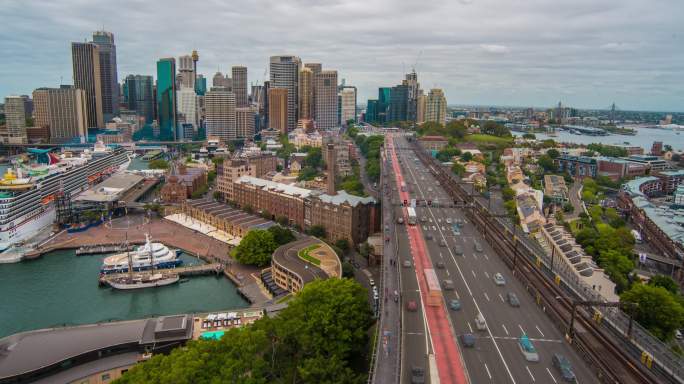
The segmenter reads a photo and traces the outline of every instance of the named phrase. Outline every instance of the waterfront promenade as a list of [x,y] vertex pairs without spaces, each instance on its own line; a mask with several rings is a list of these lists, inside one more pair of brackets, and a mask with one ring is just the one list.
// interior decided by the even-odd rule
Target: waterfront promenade
[[254,305],[261,305],[269,300],[257,281],[260,272],[259,268],[238,263],[228,255],[232,246],[201,233],[164,219],[149,219],[142,215],[129,216],[115,219],[111,221],[83,232],[71,233],[64,231],[41,246],[35,253],[41,254],[60,249],[74,249],[83,246],[106,244],[124,243],[127,238],[130,244],[143,244],[145,240],[145,234],[149,234],[153,241],[160,242],[170,247],[180,249],[209,263],[220,263],[225,265],[224,273],[238,286],[241,293]]

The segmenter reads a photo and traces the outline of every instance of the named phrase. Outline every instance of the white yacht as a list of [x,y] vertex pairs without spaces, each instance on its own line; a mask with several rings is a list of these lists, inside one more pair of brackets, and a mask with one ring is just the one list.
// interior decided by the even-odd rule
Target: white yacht
[[[132,268],[133,271],[139,271],[151,269],[153,264],[155,269],[166,268],[173,268],[182,264],[182,260],[179,258],[178,251],[174,249],[170,249],[162,243],[151,242],[149,235],[146,235],[146,244],[138,247],[130,252],[130,259],[133,263]],[[103,262],[101,269],[101,273],[105,274],[114,273],[123,273],[129,271],[129,256],[127,252],[121,253],[106,257]]]

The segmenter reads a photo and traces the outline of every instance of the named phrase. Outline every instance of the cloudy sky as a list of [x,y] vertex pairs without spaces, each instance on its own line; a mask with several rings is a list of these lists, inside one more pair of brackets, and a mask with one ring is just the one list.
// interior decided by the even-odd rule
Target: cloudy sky
[[305,62],[321,62],[329,69],[338,69],[340,77],[359,88],[359,102],[376,97],[377,87],[397,84],[414,65],[423,88],[443,87],[450,104],[512,105],[546,107],[558,102],[582,108],[605,108],[614,101],[620,109],[684,111],[684,0],[207,0],[115,0],[0,0],[0,97],[10,94],[30,94],[34,88],[72,82],[70,42],[89,39],[93,30],[104,28],[116,35],[119,80],[129,74],[155,74],[155,62],[159,57],[178,56],[199,50],[199,72],[210,78],[218,68],[224,72],[234,65],[247,65],[250,82],[263,82],[269,55],[296,54]]

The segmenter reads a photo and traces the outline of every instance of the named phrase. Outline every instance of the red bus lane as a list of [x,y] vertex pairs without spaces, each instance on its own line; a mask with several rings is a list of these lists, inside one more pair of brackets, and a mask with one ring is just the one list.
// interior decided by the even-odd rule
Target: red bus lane
[[[421,301],[429,305],[423,305],[439,374],[440,383],[466,384],[468,381],[466,377],[463,364],[453,331],[450,325],[441,297],[437,305],[431,294],[435,287],[431,290],[426,277],[434,275],[431,262],[427,254],[427,249],[419,225],[407,225],[406,228],[408,233],[411,253],[413,257],[416,275],[420,289]],[[400,201],[410,201],[409,193],[400,188],[404,183],[392,137],[388,137],[392,163],[392,167],[396,177],[396,182],[400,196]],[[404,220],[408,223],[407,211],[403,209]],[[434,286],[434,281],[429,283]]]

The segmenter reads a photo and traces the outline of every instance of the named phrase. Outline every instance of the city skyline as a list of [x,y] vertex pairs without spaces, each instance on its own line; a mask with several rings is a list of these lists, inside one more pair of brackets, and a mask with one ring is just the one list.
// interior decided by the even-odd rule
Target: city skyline
[[[378,87],[393,85],[415,65],[424,89],[442,88],[451,104],[551,106],[559,99],[578,108],[607,108],[613,101],[624,110],[684,111],[684,69],[674,64],[683,61],[677,25],[684,11],[674,0],[668,0],[658,7],[638,1],[607,1],[600,4],[586,0],[562,3],[536,0],[513,6],[499,0],[462,0],[454,3],[438,2],[416,6],[410,2],[371,2],[330,0],[321,5],[304,1],[284,4],[261,1],[239,5],[199,5],[194,12],[205,17],[187,19],[183,34],[173,33],[177,24],[162,25],[149,16],[182,17],[182,8],[172,3],[162,8],[158,3],[118,4],[122,17],[110,19],[112,8],[101,2],[86,5],[65,1],[46,7],[37,2],[3,3],[0,8],[6,19],[0,28],[3,77],[0,95],[30,94],[35,88],[73,84],[69,51],[70,42],[81,41],[103,28],[116,36],[119,80],[130,74],[155,74],[155,64],[158,58],[184,55],[196,48],[201,53],[197,71],[209,78],[218,69],[227,74],[232,66],[243,65],[249,68],[249,84],[267,81],[268,57],[287,53],[301,57],[303,62],[322,62],[358,88],[360,103],[374,96]],[[40,24],[40,31],[31,26]]]

